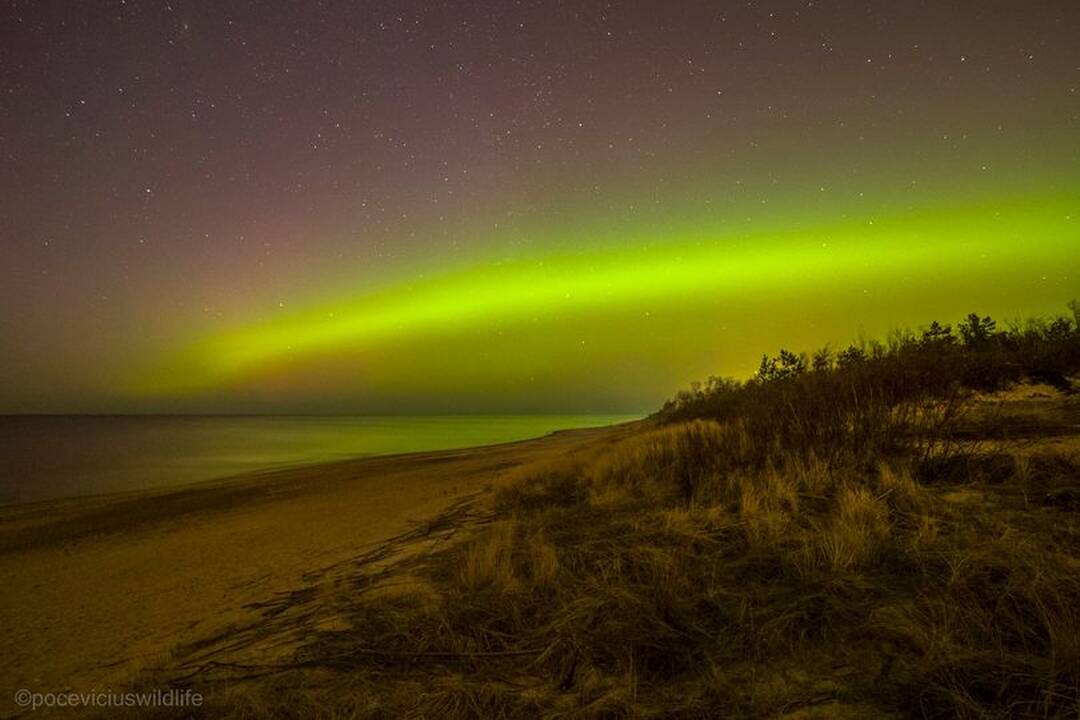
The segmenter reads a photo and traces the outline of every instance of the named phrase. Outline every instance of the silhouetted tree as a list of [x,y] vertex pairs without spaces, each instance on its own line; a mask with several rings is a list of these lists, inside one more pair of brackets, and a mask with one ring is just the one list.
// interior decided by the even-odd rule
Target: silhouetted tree
[[833,355],[830,347],[827,345],[813,353],[811,364],[812,369],[816,372],[825,372],[831,370],[833,366]]
[[952,327],[949,325],[942,325],[935,320],[924,330],[920,341],[922,345],[933,347],[943,347],[952,345],[955,341],[955,337],[952,332]]
[[777,357],[771,359],[767,354],[763,356],[757,375],[760,380],[768,382],[794,377],[805,372],[807,365],[805,358],[785,349],[781,349]]
[[866,361],[866,352],[861,348],[851,344],[849,347],[837,354],[837,366],[841,368],[845,368]]
[[970,313],[967,318],[958,324],[958,328],[962,342],[965,347],[977,350],[984,349],[990,345],[996,332],[996,322],[988,316],[980,317],[975,313]]

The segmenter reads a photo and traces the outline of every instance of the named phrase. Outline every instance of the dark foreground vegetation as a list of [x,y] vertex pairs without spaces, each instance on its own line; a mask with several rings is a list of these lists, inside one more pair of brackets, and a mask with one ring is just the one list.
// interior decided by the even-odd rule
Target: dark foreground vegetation
[[211,688],[207,717],[488,718],[702,718],[776,717],[1077,718],[1080,700],[1080,481],[1077,407],[1069,380],[1080,368],[1080,317],[1037,320],[1004,331],[974,314],[954,329],[934,323],[923,331],[840,351],[765,358],[756,377],[744,382],[715,380],[680,395],[634,437],[503,478],[492,495],[489,523],[468,539],[436,551],[386,580],[358,587],[341,626],[312,636],[290,664],[252,679]]
[[[1069,390],[1068,376],[1080,367],[1080,303],[1070,302],[1073,318],[1034,319],[1000,331],[992,318],[971,314],[954,329],[935,321],[919,333],[897,332],[886,342],[872,341],[834,352],[828,346],[808,355],[781,350],[777,357],[764,356],[757,374],[747,382],[716,378],[682,393],[665,405],[660,415],[667,422],[703,418],[740,424],[756,438],[766,438],[786,453],[804,454],[812,452],[827,458],[844,455],[863,460],[897,450],[909,440],[911,430],[933,434],[936,439],[957,428],[953,417],[970,391],[993,391],[1024,380],[1046,383],[1061,390]],[[916,422],[912,414],[927,412],[926,402],[931,402],[939,424]],[[763,460],[776,449],[765,442],[759,446]]]

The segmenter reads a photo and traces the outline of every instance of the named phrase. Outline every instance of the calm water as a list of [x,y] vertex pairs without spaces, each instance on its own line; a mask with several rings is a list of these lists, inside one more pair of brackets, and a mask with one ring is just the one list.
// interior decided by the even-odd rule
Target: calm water
[[634,419],[629,416],[316,417],[69,416],[0,416],[0,503],[23,502],[59,497],[167,486],[208,479],[246,471],[359,456],[468,447],[539,437],[555,430],[606,425]]

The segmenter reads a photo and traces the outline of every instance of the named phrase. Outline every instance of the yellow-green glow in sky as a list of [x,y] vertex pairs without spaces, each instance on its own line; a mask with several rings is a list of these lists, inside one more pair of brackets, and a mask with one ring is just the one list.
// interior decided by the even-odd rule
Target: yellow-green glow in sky
[[[253,378],[273,378],[277,369],[288,368],[290,373],[316,372],[326,358],[379,355],[379,351],[409,344],[462,369],[479,360],[477,349],[456,342],[464,335],[484,337],[517,333],[540,356],[559,353],[551,334],[534,330],[556,322],[593,351],[568,373],[604,383],[606,363],[632,364],[638,356],[644,364],[664,363],[665,350],[654,347],[636,319],[665,315],[684,347],[665,351],[670,358],[687,361],[684,371],[745,372],[749,357],[772,347],[718,349],[700,339],[710,321],[730,346],[741,340],[721,330],[726,311],[750,298],[786,307],[782,312],[766,310],[754,320],[758,331],[747,335],[780,344],[807,338],[804,330],[790,320],[792,304],[805,303],[807,323],[822,310],[860,294],[874,298],[861,309],[851,305],[847,327],[835,320],[816,334],[818,342],[850,340],[865,323],[867,310],[890,323],[928,321],[917,313],[937,306],[951,311],[1032,310],[1067,299],[1064,290],[1075,282],[1080,246],[1074,215],[1080,207],[1080,195],[1056,194],[916,209],[906,213],[800,225],[755,236],[707,227],[629,247],[563,252],[471,267],[291,312],[206,337],[138,377],[133,387],[141,394],[182,395],[240,386]],[[514,354],[482,361],[495,379],[536,372],[537,367]],[[366,372],[373,379],[388,370],[369,360]],[[669,391],[685,380],[673,366]],[[979,298],[964,295],[972,285],[984,288]],[[658,388],[650,388],[640,402],[652,401]],[[769,332],[770,317],[786,317]],[[996,287],[1002,293],[995,299],[985,292]],[[400,362],[392,351],[384,362]],[[590,247],[589,238],[579,238],[580,246]]]
[[713,374],[748,375],[764,352],[844,342],[979,311],[1001,320],[1057,312],[1080,291],[1080,106],[1077,0],[986,3],[718,3],[708,0],[602,3],[429,2],[197,3],[185,13],[166,4],[127,4],[119,14],[99,3],[20,2],[0,77],[6,112],[0,114],[0,413],[613,413],[650,411],[688,382]]

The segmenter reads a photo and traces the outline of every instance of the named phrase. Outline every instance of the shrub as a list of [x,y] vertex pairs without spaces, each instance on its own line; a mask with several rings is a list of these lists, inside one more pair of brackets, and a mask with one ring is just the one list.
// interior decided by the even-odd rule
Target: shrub
[[757,373],[747,381],[709,379],[707,384],[677,395],[656,415],[661,421],[678,422],[702,417],[725,422],[737,420],[755,441],[763,462],[771,443],[797,454],[813,453],[831,462],[847,454],[866,460],[904,443],[904,413],[914,408],[931,406],[941,401],[953,402],[965,390],[994,390],[1027,377],[1068,389],[1068,375],[1080,369],[1080,328],[1068,318],[1038,319],[999,332],[995,320],[972,313],[959,324],[960,342],[950,326],[934,321],[918,335],[896,332],[886,345],[878,342],[849,347],[833,357],[828,347],[806,356],[783,350],[774,358],[765,355]]

